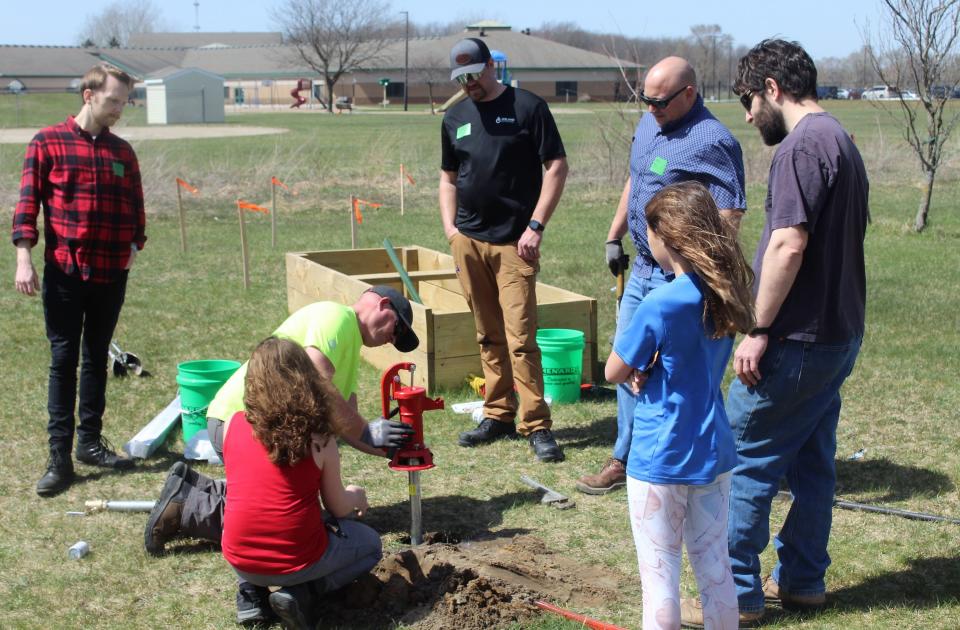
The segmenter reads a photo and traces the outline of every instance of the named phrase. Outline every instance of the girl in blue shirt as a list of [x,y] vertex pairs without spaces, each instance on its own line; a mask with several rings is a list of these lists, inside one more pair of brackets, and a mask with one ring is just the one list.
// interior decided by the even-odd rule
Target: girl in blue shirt
[[638,395],[627,472],[628,504],[642,582],[644,628],[680,628],[679,583],[683,540],[699,586],[706,628],[738,628],[738,607],[727,548],[727,515],[731,472],[736,460],[735,447],[720,391],[724,370],[732,349],[734,333],[753,329],[752,273],[742,254],[733,229],[723,220],[709,191],[700,183],[688,182],[665,187],[654,196],[645,209],[650,250],[664,271],[673,273],[676,279],[651,291],[638,307],[627,329],[618,337],[606,365],[606,380],[615,383],[630,381]]

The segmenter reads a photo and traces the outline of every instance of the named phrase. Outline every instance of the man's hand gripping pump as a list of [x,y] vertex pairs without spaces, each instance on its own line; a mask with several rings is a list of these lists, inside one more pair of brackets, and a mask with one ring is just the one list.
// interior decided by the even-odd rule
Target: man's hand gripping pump
[[[412,429],[412,434],[407,442],[394,451],[389,466],[393,470],[408,471],[408,484],[411,506],[411,546],[419,545],[422,541],[420,472],[434,467],[432,452],[424,445],[423,424],[423,412],[445,408],[443,398],[432,399],[427,397],[425,388],[412,385],[416,365],[409,362],[402,362],[392,366],[382,375],[381,384],[382,410],[384,418],[390,418],[399,412],[401,424]],[[402,370],[408,371],[410,375],[410,386],[403,386],[398,373]],[[390,410],[390,400],[398,401],[398,409]]]

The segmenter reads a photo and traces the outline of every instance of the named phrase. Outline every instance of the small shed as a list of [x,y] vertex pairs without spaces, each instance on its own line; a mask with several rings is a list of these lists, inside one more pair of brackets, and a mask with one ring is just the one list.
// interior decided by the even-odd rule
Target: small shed
[[213,123],[223,123],[225,119],[224,92],[224,77],[196,68],[179,68],[171,67],[149,75],[145,80],[148,124]]

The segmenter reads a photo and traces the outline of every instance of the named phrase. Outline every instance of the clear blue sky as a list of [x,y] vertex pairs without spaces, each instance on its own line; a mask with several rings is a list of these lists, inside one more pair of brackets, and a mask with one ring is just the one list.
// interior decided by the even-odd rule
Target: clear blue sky
[[[469,9],[466,3],[432,0],[393,0],[394,11],[408,10],[412,21],[423,23],[463,20],[482,16],[508,23],[516,30],[527,27],[534,29],[546,20],[573,22],[588,30],[648,37],[688,35],[690,25],[716,23],[739,44],[750,45],[767,36],[777,35],[800,41],[815,58],[831,56],[842,57],[858,49],[861,44],[860,30],[868,21],[874,28],[879,24],[880,0],[796,0],[792,2],[753,0],[691,0],[676,2],[643,2],[623,0],[555,0],[547,2],[527,2],[515,0],[486,0],[476,3],[477,10]],[[0,44],[74,45],[88,14],[93,14],[110,4],[110,0],[37,0],[15,3],[10,0],[0,18]],[[278,30],[271,18],[271,9],[277,2],[270,0],[200,0],[199,23],[202,31],[251,31]],[[172,30],[192,31],[195,22],[193,0],[154,0]],[[550,6],[549,14],[543,13],[542,6]]]

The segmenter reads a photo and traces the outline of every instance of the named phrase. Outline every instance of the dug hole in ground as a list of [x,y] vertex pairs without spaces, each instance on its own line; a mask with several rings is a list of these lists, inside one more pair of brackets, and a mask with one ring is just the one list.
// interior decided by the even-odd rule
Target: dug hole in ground
[[324,626],[380,627],[387,628],[400,624],[423,630],[476,630],[503,627],[543,613],[533,602],[541,599],[570,609],[580,609],[598,606],[618,596],[616,576],[608,570],[582,565],[549,550],[541,540],[533,536],[504,533],[468,542],[444,541],[436,534],[426,533],[423,545],[386,555],[370,574],[325,599],[319,604]]

